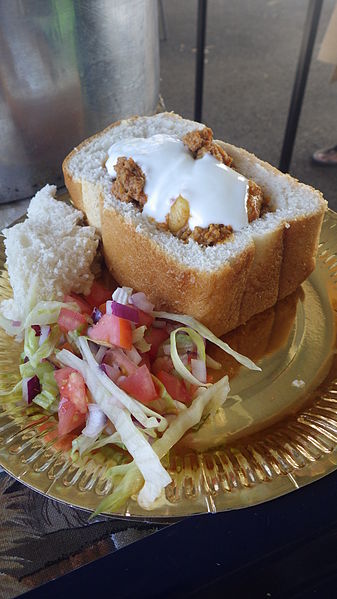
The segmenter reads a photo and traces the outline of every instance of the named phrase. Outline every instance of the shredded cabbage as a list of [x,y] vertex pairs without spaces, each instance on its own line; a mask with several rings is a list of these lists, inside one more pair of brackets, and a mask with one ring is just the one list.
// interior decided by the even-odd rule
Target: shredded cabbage
[[201,388],[197,391],[196,396],[192,402],[191,406],[185,410],[180,412],[176,418],[172,422],[161,438],[154,442],[155,443],[151,446],[161,460],[175,444],[181,439],[185,432],[197,424],[200,420],[203,414],[212,412],[216,405],[218,407],[226,401],[229,390],[228,376],[225,376],[209,388]]
[[11,336],[16,337],[18,341],[22,340],[23,329],[22,325],[18,326],[13,326],[12,321],[12,320],[7,319],[4,315],[0,313],[0,326],[4,329],[7,334],[7,335]]
[[67,303],[55,301],[40,301],[31,311],[28,315],[23,326],[25,330],[32,325],[50,325],[56,323],[58,319],[61,308],[65,308],[70,309],[79,313],[80,309],[76,303]]
[[150,344],[145,340],[144,335],[146,331],[147,327],[144,325],[141,326],[136,328],[132,331],[132,342],[136,349],[143,353],[148,352],[151,348],[151,344]]
[[112,297],[113,300],[121,304],[127,305],[128,303],[129,297],[131,296],[132,292],[132,288],[126,287],[121,287],[123,288],[118,288],[113,292]]
[[226,343],[217,337],[204,325],[198,322],[197,320],[190,316],[177,314],[173,314],[161,311],[155,311],[151,314],[155,317],[182,323],[196,331],[203,337],[216,345],[233,357],[241,364],[252,370],[261,371],[261,368],[256,365],[252,360],[234,350]]
[[116,432],[111,435],[104,435],[100,434],[96,439],[87,436],[83,433],[76,438],[72,442],[72,448],[71,457],[75,460],[77,451],[81,457],[86,454],[92,451],[102,447],[108,444],[115,444],[124,447],[121,443],[121,439],[119,433]]
[[[228,377],[226,376],[207,389],[200,388],[190,407],[183,411],[181,411],[166,430],[161,438],[153,443],[152,448],[160,459],[164,458],[172,447],[178,442],[187,431],[198,423],[202,417],[206,415],[212,410],[214,406],[213,402],[219,404],[225,401],[229,391]],[[101,502],[93,516],[101,512],[113,512],[122,506],[130,497],[138,492],[138,503],[146,509],[150,508],[152,502],[149,502],[149,497],[148,488],[144,485],[142,488],[143,479],[135,461],[125,467],[126,473],[120,483],[114,488],[112,493]]]
[[42,391],[40,394],[36,395],[34,399],[32,401],[44,409],[49,411],[50,412],[55,413],[58,411],[58,407],[59,403],[58,398],[54,396],[50,393],[47,391]]
[[171,358],[175,369],[180,376],[192,384],[198,386],[202,386],[206,387],[209,386],[209,383],[203,383],[198,380],[187,368],[183,363],[179,355],[176,342],[176,335],[180,332],[188,333],[187,334],[192,340],[195,345],[196,345],[199,359],[203,360],[205,363],[205,350],[204,343],[202,338],[197,332],[192,329],[188,327],[179,327],[171,332],[170,336],[171,348]]
[[162,382],[158,379],[155,375],[151,374],[153,380],[155,384],[156,390],[159,391],[159,398],[155,400],[151,401],[151,406],[157,411],[162,414],[177,414],[178,410],[175,402],[171,396],[170,396]]
[[56,326],[52,328],[50,334],[41,346],[39,346],[39,337],[35,335],[35,331],[30,327],[26,329],[25,334],[24,353],[29,359],[31,365],[33,369],[39,365],[43,359],[48,358],[54,351],[59,341],[61,334],[60,329]]
[[118,484],[114,488],[112,493],[103,499],[91,517],[92,518],[102,512],[113,512],[123,506],[130,497],[137,494],[143,485],[144,481],[142,476],[134,461],[129,464],[115,467],[108,471],[107,475],[113,479],[122,476],[122,478]]
[[[171,480],[168,472],[164,469],[155,453],[142,434],[132,422],[131,415],[120,402],[120,394],[116,393],[115,387],[120,391],[115,384],[107,390],[104,384],[104,377],[112,383],[100,369],[90,351],[87,340],[81,337],[79,341],[84,360],[79,359],[67,350],[62,350],[58,355],[59,361],[66,365],[72,366],[81,373],[93,398],[114,425],[121,438],[121,440],[134,460],[145,481],[143,489],[144,502],[152,503]],[[86,360],[88,356],[90,365]],[[131,403],[131,398],[127,396]]]
[[142,403],[138,402],[131,397],[124,391],[117,386],[100,368],[97,364],[85,338],[81,337],[79,340],[79,346],[83,356],[107,391],[117,398],[130,412],[145,428],[158,428],[158,430],[164,430],[167,426],[167,422],[164,417],[151,410],[151,418],[146,418],[145,414],[146,412],[145,407]]

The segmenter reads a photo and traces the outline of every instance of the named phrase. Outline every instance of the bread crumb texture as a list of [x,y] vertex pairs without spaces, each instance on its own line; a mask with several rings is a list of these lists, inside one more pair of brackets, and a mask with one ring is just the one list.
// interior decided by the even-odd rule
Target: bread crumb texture
[[13,292],[13,298],[1,302],[1,310],[4,316],[13,320],[23,320],[32,308],[32,304],[44,300],[62,300],[64,295],[72,291],[78,293],[88,293],[94,278],[90,268],[96,253],[98,239],[93,226],[80,226],[84,214],[72,207],[55,199],[56,186],[46,185],[31,200],[27,213],[28,217],[25,221],[3,231],[6,254],[7,267]]

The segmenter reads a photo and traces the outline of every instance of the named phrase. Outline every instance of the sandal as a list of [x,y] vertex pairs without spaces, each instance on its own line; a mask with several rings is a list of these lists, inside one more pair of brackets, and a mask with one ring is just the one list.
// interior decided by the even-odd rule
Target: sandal
[[321,149],[314,152],[312,156],[312,160],[317,164],[324,166],[337,166],[337,145],[330,148]]

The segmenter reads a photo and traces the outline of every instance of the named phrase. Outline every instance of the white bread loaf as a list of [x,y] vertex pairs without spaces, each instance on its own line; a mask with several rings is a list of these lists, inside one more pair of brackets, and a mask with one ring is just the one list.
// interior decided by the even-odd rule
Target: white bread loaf
[[158,133],[172,134],[181,138],[188,132],[204,126],[170,113],[163,113],[150,117],[136,117],[116,123],[84,142],[70,153],[63,163],[65,182],[74,204],[86,214],[89,224],[96,226],[102,233],[103,249],[107,265],[119,284],[129,286],[145,292],[157,307],[170,311],[191,314],[220,335],[246,321],[253,315],[266,309],[295,290],[314,269],[320,230],[326,204],[320,192],[286,175],[242,149],[220,142],[233,159],[238,171],[258,184],[270,200],[268,212],[233,235],[227,242],[210,247],[203,247],[190,238],[186,244],[168,231],[159,230],[133,203],[124,203],[115,198],[111,191],[111,179],[105,167],[109,146],[125,137],[148,137]]
[[31,200],[25,221],[3,231],[7,266],[14,297],[2,301],[0,311],[7,319],[23,321],[36,303],[43,300],[62,300],[64,295],[71,292],[89,293],[94,277],[90,269],[97,250],[98,240],[93,227],[84,227],[79,224],[83,219],[83,214],[71,206],[55,199],[56,186],[46,185]]

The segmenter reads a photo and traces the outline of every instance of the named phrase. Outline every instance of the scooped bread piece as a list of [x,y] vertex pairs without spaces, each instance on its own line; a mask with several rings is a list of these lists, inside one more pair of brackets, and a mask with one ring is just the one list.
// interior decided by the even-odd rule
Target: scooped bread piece
[[83,219],[83,213],[55,199],[56,186],[46,185],[31,200],[28,210],[28,217],[25,221],[3,231],[5,238],[6,261],[11,285],[13,290],[13,298],[1,302],[1,312],[6,318],[22,322],[36,302],[44,300],[62,300],[64,295],[72,291],[78,293],[89,293],[94,276],[90,268],[96,253],[98,239],[94,227],[78,225]]
[[233,160],[233,164],[239,172],[259,185],[269,200],[268,210],[259,218],[235,233],[224,243],[205,248],[192,239],[185,243],[167,231],[161,230],[130,202],[126,203],[116,199],[112,192],[112,181],[105,167],[109,146],[126,137],[149,137],[157,133],[168,133],[181,138],[189,132],[204,128],[202,124],[186,120],[172,113],[163,113],[150,117],[135,117],[112,125],[100,133],[85,141],[66,158],[63,167],[66,184],[74,204],[85,212],[89,223],[98,227],[102,234],[104,256],[109,269],[120,285],[126,285],[145,292],[158,308],[193,315],[219,335],[232,329],[246,321],[253,315],[263,311],[294,291],[314,269],[319,236],[326,203],[320,192],[286,175],[244,150],[218,141]]

